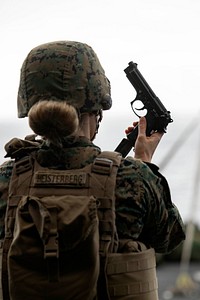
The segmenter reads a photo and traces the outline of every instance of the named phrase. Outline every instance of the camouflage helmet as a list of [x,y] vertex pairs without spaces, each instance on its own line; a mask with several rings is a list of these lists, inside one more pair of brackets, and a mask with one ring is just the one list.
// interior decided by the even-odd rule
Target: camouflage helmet
[[64,101],[72,105],[81,112],[89,112],[96,111],[101,109],[106,110],[111,108],[112,104],[110,93],[110,84],[96,54],[91,47],[83,43],[72,41],[55,41],[57,42],[46,43],[32,49],[26,58],[21,69],[21,73],[17,104],[18,104],[18,118],[26,117],[31,107],[38,101],[47,100]]

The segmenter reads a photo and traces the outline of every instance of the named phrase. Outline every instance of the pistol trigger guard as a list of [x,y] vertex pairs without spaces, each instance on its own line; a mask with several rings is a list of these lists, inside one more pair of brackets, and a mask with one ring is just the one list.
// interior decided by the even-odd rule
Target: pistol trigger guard
[[[141,117],[134,109],[133,111],[138,118],[140,118]],[[135,109],[138,110],[142,110],[140,109]]]
[[135,110],[140,111],[144,110],[145,109],[147,108],[144,106],[141,108],[135,108]]
[[[140,118],[141,116],[145,116],[147,113],[147,108],[146,108],[144,104],[140,99],[141,98],[136,97],[132,102],[131,100],[131,105],[132,109],[136,116]],[[138,108],[134,106],[134,103],[137,102],[137,101],[142,104],[142,105],[143,106]],[[139,112],[141,111],[146,112],[146,113],[142,114],[144,113],[140,114],[136,112],[138,111]]]

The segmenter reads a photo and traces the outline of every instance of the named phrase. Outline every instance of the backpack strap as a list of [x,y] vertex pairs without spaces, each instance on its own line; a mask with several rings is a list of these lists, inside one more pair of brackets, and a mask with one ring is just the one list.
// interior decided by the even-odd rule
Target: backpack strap
[[[116,238],[117,233],[115,226],[115,193],[116,179],[118,168],[120,164],[122,156],[116,152],[107,151],[103,151],[95,160],[92,167],[91,187],[92,191],[91,194],[93,194],[98,198],[99,202],[98,213],[99,211],[99,220],[100,242],[100,255],[104,256],[108,253],[112,253],[117,251],[118,242]],[[97,180],[102,184],[95,184]]]
[[23,181],[23,192],[26,188],[28,194],[29,187],[32,179],[33,173],[33,161],[31,156],[25,156],[25,157],[16,162],[15,163],[13,169],[9,187],[9,195],[7,205],[6,217],[5,222],[5,237],[3,243],[2,266],[2,276],[3,300],[10,300],[9,291],[8,272],[7,265],[8,255],[9,249],[13,239],[13,235],[15,220],[16,210],[18,205],[21,198],[22,190],[21,191]]
[[115,193],[116,179],[118,168],[120,164],[122,158],[121,154],[115,152],[103,151],[95,160],[92,166],[91,183],[90,188],[92,189],[92,193],[96,196],[99,202],[98,212],[99,220],[99,225],[100,247],[99,251],[100,257],[100,271],[97,290],[98,290],[98,299],[110,300],[110,299],[107,287],[107,277],[105,272],[109,253],[117,252],[118,246],[118,238],[116,226],[115,221]]

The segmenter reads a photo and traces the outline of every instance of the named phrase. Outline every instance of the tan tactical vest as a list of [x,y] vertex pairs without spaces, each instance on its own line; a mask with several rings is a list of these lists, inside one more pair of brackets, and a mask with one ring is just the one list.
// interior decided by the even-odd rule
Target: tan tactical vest
[[[81,169],[69,170],[56,170],[41,167],[34,157],[34,152],[15,163],[10,185],[8,205],[6,219],[6,229],[3,250],[3,269],[2,276],[4,300],[36,299],[41,300],[66,300],[70,299],[85,300],[132,300],[157,300],[157,286],[155,254],[153,249],[147,249],[143,244],[132,241],[118,241],[117,232],[115,225],[115,188],[117,171],[121,160],[121,154],[114,152],[103,152],[95,159],[94,163]],[[117,253],[120,243],[127,243],[127,249],[135,249],[135,252]],[[58,234],[63,230],[65,234],[63,240],[58,240]],[[33,242],[32,236],[38,233],[38,243]],[[45,270],[48,269],[48,278],[44,276],[44,263],[45,259]],[[75,292],[80,289],[79,297]],[[28,271],[30,266],[32,272]],[[98,289],[98,296],[95,294]],[[30,263],[31,255],[33,259]]]

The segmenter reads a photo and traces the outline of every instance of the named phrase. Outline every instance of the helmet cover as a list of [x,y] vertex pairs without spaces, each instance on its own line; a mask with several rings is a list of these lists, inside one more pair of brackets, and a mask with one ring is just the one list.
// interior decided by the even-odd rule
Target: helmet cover
[[18,118],[26,117],[30,109],[36,102],[44,100],[64,101],[73,106],[81,112],[93,112],[101,109],[106,110],[111,108],[112,104],[112,100],[110,94],[110,84],[96,54],[91,47],[83,43],[72,41],[58,41],[56,42],[46,43],[32,49],[26,58],[22,66],[19,86],[17,103],[18,107]]

